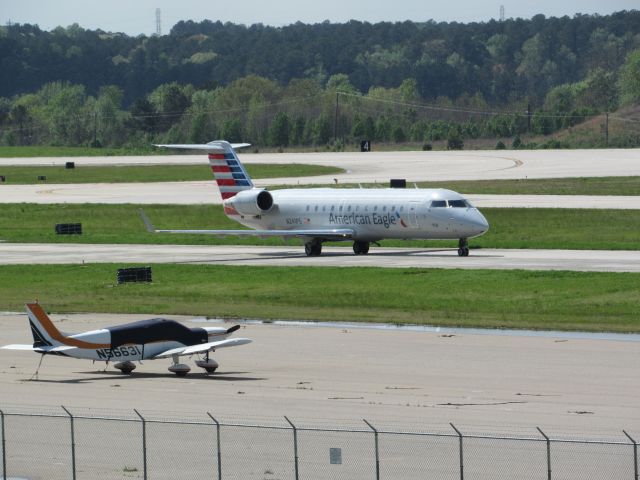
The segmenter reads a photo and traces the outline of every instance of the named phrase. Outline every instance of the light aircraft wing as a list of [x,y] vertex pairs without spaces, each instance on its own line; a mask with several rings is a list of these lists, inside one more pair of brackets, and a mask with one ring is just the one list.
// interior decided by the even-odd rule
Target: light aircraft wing
[[188,230],[177,230],[155,229],[153,225],[142,209],[140,209],[139,213],[148,231],[152,233],[203,234],[222,237],[229,236],[252,237],[273,237],[302,238],[311,237],[329,240],[336,239],[352,239],[355,234],[354,229],[315,229],[303,230],[299,229],[287,230]]
[[201,344],[171,349],[160,353],[154,356],[153,359],[170,357],[174,355],[182,356],[187,355],[191,355],[197,353],[205,353],[211,351],[215,351],[216,349],[242,345],[251,343],[251,340],[246,338],[232,338],[234,339],[229,339]]

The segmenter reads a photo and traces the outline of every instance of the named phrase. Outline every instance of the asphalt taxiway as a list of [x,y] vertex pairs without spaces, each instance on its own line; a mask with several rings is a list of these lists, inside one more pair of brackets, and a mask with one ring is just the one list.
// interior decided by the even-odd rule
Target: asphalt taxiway
[[368,255],[354,255],[351,247],[325,247],[320,257],[307,257],[302,246],[263,247],[259,246],[213,246],[117,244],[26,244],[0,243],[0,264],[67,264],[98,263],[176,263],[265,266],[319,266],[350,267],[417,268],[506,269],[593,271],[612,272],[640,272],[640,251],[486,249],[472,250],[469,257],[458,257],[456,249],[377,248],[373,246]]

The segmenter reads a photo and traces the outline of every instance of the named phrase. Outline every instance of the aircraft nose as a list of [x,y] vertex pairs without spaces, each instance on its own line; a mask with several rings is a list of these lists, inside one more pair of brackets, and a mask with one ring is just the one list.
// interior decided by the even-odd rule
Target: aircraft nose
[[477,211],[478,220],[478,226],[482,229],[481,234],[482,234],[486,233],[489,229],[489,224],[488,222],[484,216],[480,211]]
[[480,211],[476,209],[471,216],[471,222],[476,230],[477,231],[476,236],[482,235],[489,230],[489,224],[485,217]]

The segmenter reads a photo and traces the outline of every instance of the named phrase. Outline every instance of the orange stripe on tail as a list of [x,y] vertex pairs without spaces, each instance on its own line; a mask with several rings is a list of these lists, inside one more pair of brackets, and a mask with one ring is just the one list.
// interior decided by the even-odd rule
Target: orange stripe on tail
[[38,322],[51,338],[60,343],[69,346],[88,349],[111,348],[111,344],[101,344],[93,343],[71,338],[65,336],[57,329],[48,316],[39,304],[27,304],[26,307],[29,312],[36,318]]

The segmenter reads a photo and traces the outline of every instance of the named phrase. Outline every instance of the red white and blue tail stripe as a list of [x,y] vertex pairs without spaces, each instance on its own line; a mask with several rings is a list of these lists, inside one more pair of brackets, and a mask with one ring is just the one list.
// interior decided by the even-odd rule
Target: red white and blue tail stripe
[[218,147],[209,151],[208,156],[210,165],[220,191],[223,201],[234,196],[241,191],[253,188],[253,184],[246,170],[239,160],[230,144],[226,142],[213,142],[210,144]]
[[234,196],[241,191],[253,188],[253,184],[246,170],[239,160],[234,150],[236,148],[243,148],[251,145],[246,143],[238,144],[231,144],[226,141],[221,140],[212,142],[205,144],[185,144],[155,145],[159,147],[182,149],[201,150],[207,150],[210,166],[215,178],[223,200],[225,200]]

